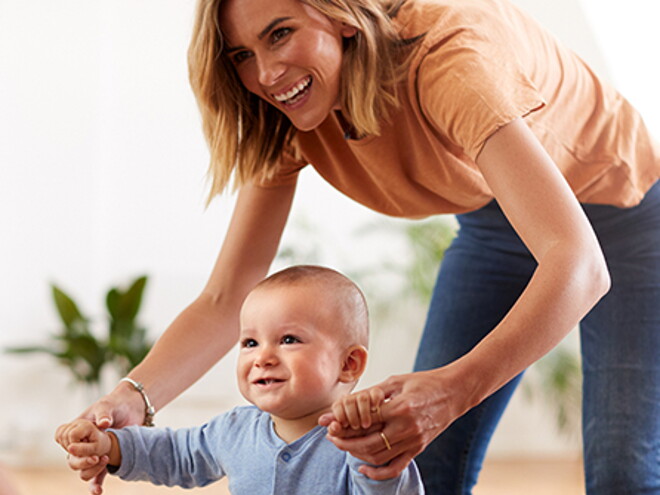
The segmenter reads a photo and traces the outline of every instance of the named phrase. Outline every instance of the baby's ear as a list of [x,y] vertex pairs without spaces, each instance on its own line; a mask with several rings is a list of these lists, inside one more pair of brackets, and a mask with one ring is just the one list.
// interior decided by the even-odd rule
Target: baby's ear
[[344,383],[348,383],[357,381],[363,373],[366,367],[368,353],[367,349],[363,346],[357,344],[348,348],[345,352],[340,375],[340,382]]

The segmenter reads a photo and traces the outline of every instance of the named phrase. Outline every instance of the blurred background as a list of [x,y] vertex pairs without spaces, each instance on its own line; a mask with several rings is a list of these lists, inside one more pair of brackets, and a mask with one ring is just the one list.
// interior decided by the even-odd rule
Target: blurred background
[[[0,0],[0,349],[0,465],[17,470],[63,465],[63,455],[52,439],[56,426],[74,417],[100,393],[111,389],[140,346],[156,339],[180,310],[196,296],[206,281],[230,218],[234,197],[228,193],[205,207],[208,155],[194,98],[188,84],[186,56],[194,9],[194,0]],[[309,169],[304,171],[275,270],[290,263],[311,262],[330,265],[354,277],[367,293],[372,310],[372,354],[364,386],[410,370],[423,320],[428,287],[455,226],[451,216],[418,223],[383,218],[335,192]],[[660,8],[655,2],[629,0],[623,5],[613,0],[514,0],[577,52],[637,106],[656,136],[660,136],[659,68],[653,62],[660,38],[655,24]],[[560,348],[529,371],[497,431],[490,452],[490,459],[561,459],[579,463],[579,364],[575,331]],[[158,415],[159,425],[193,425],[242,402],[235,385],[233,353]],[[69,353],[64,364],[46,353],[8,354],[3,349],[52,344],[54,335],[73,335],[86,335],[78,356]],[[123,318],[106,307],[106,294],[115,286],[114,300],[125,296],[129,315]],[[113,331],[115,349],[105,349],[108,331]],[[145,274],[144,287],[130,284]]]

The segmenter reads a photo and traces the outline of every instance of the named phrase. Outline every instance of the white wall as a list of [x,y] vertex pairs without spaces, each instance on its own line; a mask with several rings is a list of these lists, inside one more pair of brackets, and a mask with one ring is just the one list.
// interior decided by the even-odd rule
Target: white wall
[[[205,213],[203,181],[207,159],[194,100],[188,86],[185,57],[192,17],[193,1],[25,1],[3,2],[0,8],[0,159],[3,179],[0,183],[0,223],[4,237],[0,249],[0,329],[0,346],[24,344],[44,339],[57,325],[49,297],[48,282],[53,280],[75,295],[90,314],[102,314],[102,298],[107,287],[142,273],[151,275],[143,319],[156,336],[202,286],[220,243],[231,206],[230,199],[219,200]],[[39,434],[50,447],[52,427],[72,416],[61,396],[70,393],[67,376],[48,359],[1,356],[0,446],[34,442]],[[50,406],[36,412],[35,404]],[[44,447],[40,455],[52,450]]]
[[607,62],[613,83],[640,111],[655,137],[660,137],[660,94],[658,87],[660,80],[660,67],[656,61],[660,38],[657,22],[660,12],[660,3],[641,0],[629,0],[624,3],[613,0],[580,0],[595,39],[603,54],[607,54]]
[[[151,275],[142,320],[156,337],[202,287],[222,239],[232,205],[232,197],[220,198],[204,211],[204,177],[208,155],[201,134],[198,115],[187,81],[185,56],[191,25],[194,0],[91,1],[87,0],[2,0],[0,4],[0,219],[0,347],[41,341],[58,325],[49,299],[48,282],[53,280],[75,295],[89,314],[102,315],[102,296],[107,287],[142,273]],[[69,377],[46,357],[15,357],[0,354],[0,460],[20,463],[58,461],[61,455],[51,440],[54,427],[76,414],[90,399],[69,386]],[[659,46],[652,29],[636,29],[632,22],[622,26],[613,2],[516,0],[622,87],[657,125],[660,114],[657,96],[650,89],[659,82],[656,74],[646,72],[653,59],[653,50],[646,48],[650,62],[643,68],[631,64],[641,47]],[[303,217],[325,226],[320,235],[341,254],[326,261],[340,266],[375,255],[384,243],[358,243],[349,237],[356,227],[377,217],[337,194],[310,173],[304,173],[294,208],[294,219]],[[159,414],[160,422],[176,425],[203,420],[219,408],[239,402],[233,380],[233,357],[229,357],[180,399]],[[543,413],[518,404],[495,439],[495,452],[565,452],[566,446],[557,440]],[[373,347],[373,359],[365,385],[410,368],[419,323],[406,322],[412,329],[383,329]],[[626,4],[626,18],[652,19],[649,4],[636,0]],[[594,39],[581,6],[597,28]],[[606,63],[599,46],[612,52]],[[283,242],[296,240],[293,228]],[[534,434],[520,435],[520,429]]]

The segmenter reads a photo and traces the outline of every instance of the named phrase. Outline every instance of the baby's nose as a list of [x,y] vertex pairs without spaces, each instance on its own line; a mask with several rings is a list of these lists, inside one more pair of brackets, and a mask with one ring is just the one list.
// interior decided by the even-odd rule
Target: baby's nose
[[276,365],[278,361],[276,352],[272,348],[264,347],[256,358],[255,363],[256,365],[261,367],[266,366],[271,366]]

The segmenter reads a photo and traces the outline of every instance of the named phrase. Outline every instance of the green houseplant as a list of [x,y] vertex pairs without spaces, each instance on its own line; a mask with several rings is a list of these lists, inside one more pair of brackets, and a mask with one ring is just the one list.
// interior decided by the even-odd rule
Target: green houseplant
[[59,331],[51,336],[48,342],[40,345],[7,348],[8,353],[21,354],[44,353],[52,356],[70,371],[76,381],[94,388],[99,388],[101,383],[101,373],[106,365],[113,365],[120,374],[125,374],[142,360],[152,346],[152,342],[147,339],[146,329],[136,321],[147,280],[147,276],[140,276],[131,282],[127,288],[112,287],[106,294],[107,324],[107,331],[105,336],[98,338],[92,330],[92,320],[83,314],[72,297],[55,285],[51,284],[52,297],[61,325]]

